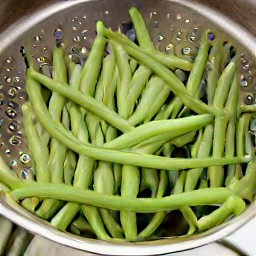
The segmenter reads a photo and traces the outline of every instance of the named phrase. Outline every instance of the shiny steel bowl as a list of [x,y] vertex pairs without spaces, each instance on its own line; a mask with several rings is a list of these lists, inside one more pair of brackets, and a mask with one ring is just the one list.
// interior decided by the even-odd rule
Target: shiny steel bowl
[[[73,31],[72,36],[67,34],[65,41],[67,54],[77,45],[73,38],[78,35],[84,38],[81,44],[88,48],[94,37],[94,22],[98,19],[103,19],[107,25],[116,28],[123,22],[129,21],[127,14],[128,9],[135,4],[147,18],[147,23],[158,22],[160,28],[150,30],[152,37],[156,39],[160,33],[166,39],[160,42],[155,41],[159,48],[163,47],[168,39],[169,26],[173,26],[176,31],[182,29],[188,33],[194,25],[202,29],[206,27],[216,30],[225,37],[237,44],[238,49],[242,49],[248,56],[251,66],[255,68],[256,46],[256,16],[252,14],[256,9],[256,2],[252,0],[231,1],[227,0],[217,1],[161,0],[157,1],[151,0],[118,0],[50,1],[34,1],[32,5],[31,1],[12,1],[6,0],[0,2],[0,10],[2,14],[0,20],[0,62],[2,75],[6,71],[4,62],[11,57],[21,82],[24,81],[25,66],[22,59],[18,57],[21,45],[25,43],[34,52],[35,56],[40,57],[41,51],[33,47],[33,43],[49,48],[53,47],[53,42],[50,37],[55,29],[61,23],[62,27],[66,27]],[[217,227],[198,235],[166,238],[143,242],[118,244],[88,238],[80,237],[67,233],[61,232],[53,228],[46,222],[28,212],[11,200],[2,195],[0,203],[0,213],[19,225],[32,232],[43,236],[56,242],[75,248],[91,252],[107,255],[148,255],[161,254],[185,250],[201,246],[221,239],[233,232],[251,219],[256,215],[256,206],[253,202],[243,214],[222,224]],[[13,149],[10,157],[6,159],[7,163],[11,159],[16,159],[20,152],[26,152],[26,142],[22,139],[19,148]],[[248,90],[241,90],[240,99],[242,103],[248,93],[255,95],[255,89],[252,85]],[[23,120],[19,112],[16,119],[18,123]],[[20,171],[23,165],[18,164],[16,172]],[[84,27],[80,29],[79,22],[83,22]],[[5,134],[5,140],[9,140],[9,134]],[[5,149],[1,149],[0,153],[4,156]],[[188,22],[184,20],[189,20],[189,26],[185,27]]]

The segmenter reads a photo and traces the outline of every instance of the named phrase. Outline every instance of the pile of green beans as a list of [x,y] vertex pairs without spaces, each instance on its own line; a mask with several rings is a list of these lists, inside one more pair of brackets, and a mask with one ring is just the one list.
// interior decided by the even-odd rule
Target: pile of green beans
[[[132,7],[129,12],[136,36],[136,43],[132,42],[124,34],[110,30],[99,20],[96,25],[97,34],[84,65],[75,63],[65,58],[64,45],[58,42],[53,50],[53,69],[52,78],[36,70],[32,57],[27,53],[27,61],[29,65],[26,75],[26,88],[29,100],[22,107],[24,132],[36,173],[36,181],[30,181],[18,178],[0,158],[0,188],[5,191],[9,199],[20,203],[36,215],[46,220],[58,229],[80,235],[110,241],[139,241],[168,235],[166,225],[170,214],[174,211],[179,211],[186,228],[176,231],[175,235],[196,234],[209,229],[244,211],[247,205],[254,200],[256,184],[256,165],[255,150],[249,130],[251,121],[255,119],[256,112],[241,109],[238,103],[238,76],[236,56],[231,58],[223,44],[222,39],[217,36],[213,39],[209,37],[209,30],[202,33],[198,51],[193,62],[158,51],[154,46],[142,16],[136,8]],[[206,77],[206,92],[202,96],[201,87],[203,78]],[[44,97],[43,90],[48,90],[50,97]]]

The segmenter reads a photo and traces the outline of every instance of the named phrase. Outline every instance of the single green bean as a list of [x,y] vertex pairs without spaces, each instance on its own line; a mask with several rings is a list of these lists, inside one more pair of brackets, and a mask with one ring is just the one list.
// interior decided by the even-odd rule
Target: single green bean
[[95,39],[93,44],[89,55],[87,61],[86,61],[81,74],[80,80],[79,87],[82,92],[87,95],[94,95],[95,87],[96,83],[98,79],[99,73],[104,55],[107,41],[106,40],[100,33],[98,33]]
[[212,105],[211,104],[213,103],[214,93],[217,86],[218,81],[220,76],[221,70],[221,65],[222,57],[220,53],[220,52],[222,49],[222,41],[217,38],[216,37],[216,41],[213,45],[210,51],[209,56],[208,72],[207,79],[206,77],[207,85],[207,96],[208,104]]
[[221,223],[226,220],[229,216],[233,215],[236,216],[243,212],[245,208],[245,202],[239,197],[234,195],[227,198],[227,199],[219,208],[208,215],[201,218],[198,222],[198,227],[201,232],[211,228]]
[[86,204],[81,205],[81,209],[84,215],[87,219],[88,221],[91,225],[95,233],[98,238],[106,241],[110,239],[110,237],[107,233],[105,229],[104,224],[103,222],[98,208],[94,207],[88,205],[88,203],[84,203]]
[[117,109],[118,113],[122,118],[127,119],[128,115],[128,111],[127,110],[128,106],[127,101],[126,102],[129,89],[129,85],[131,81],[131,74],[129,66],[129,59],[127,54],[124,50],[122,46],[116,43],[117,42],[110,41],[110,45],[111,44],[114,51],[119,75],[120,82],[117,83],[116,96],[117,105]]
[[136,70],[138,66],[138,64],[136,60],[132,59],[129,61],[130,71],[132,75],[133,75]]
[[[225,107],[227,114],[229,117],[229,121],[228,123],[226,136],[225,143],[225,155],[228,156],[234,156],[235,154],[235,149],[236,131],[237,111],[238,91],[238,83],[236,75],[235,75],[232,83],[227,101]],[[229,165],[228,168],[226,177],[225,182],[226,185],[228,185],[236,174],[236,166],[234,165]]]
[[135,105],[138,99],[143,91],[145,86],[147,83],[152,72],[151,71],[151,70],[141,65],[140,65],[133,75],[129,87],[129,91],[127,97],[127,102],[129,102],[128,109],[128,113],[130,117],[135,107]]
[[71,186],[63,184],[48,184],[29,182],[27,186],[13,190],[10,194],[15,201],[32,196],[47,198],[54,198],[58,200],[69,201],[85,204],[98,207],[120,211],[132,211],[140,213],[151,213],[161,211],[178,209],[182,207],[189,206],[224,203],[228,197],[234,193],[231,190],[226,188],[209,188],[176,194],[160,198],[135,198],[131,199],[118,196],[100,194],[94,191],[75,188]]

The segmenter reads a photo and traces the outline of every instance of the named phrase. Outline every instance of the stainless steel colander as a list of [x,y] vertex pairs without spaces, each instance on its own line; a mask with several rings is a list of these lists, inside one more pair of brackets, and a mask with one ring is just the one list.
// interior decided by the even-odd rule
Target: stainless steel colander
[[[129,23],[128,11],[131,6],[137,6],[143,14],[156,47],[161,51],[172,52],[185,58],[194,57],[199,43],[200,33],[205,29],[210,29],[222,37],[224,41],[230,42],[236,48],[236,53],[241,55],[239,63],[240,89],[240,105],[256,105],[256,40],[253,34],[222,14],[196,2],[177,0],[94,0],[86,1],[59,1],[24,18],[10,27],[0,35],[0,153],[7,163],[19,176],[33,179],[33,166],[22,130],[22,118],[20,106],[27,100],[25,89],[25,73],[26,67],[22,54],[24,45],[33,57],[38,68],[43,68],[45,73],[51,71],[52,50],[54,46],[56,31],[62,31],[62,38],[65,48],[66,57],[82,63],[85,59],[95,35],[95,21],[100,19],[109,27],[115,30],[122,24]],[[113,244],[88,238],[83,238],[55,230],[45,222],[31,214],[2,196],[0,207],[1,214],[27,229],[60,243],[83,250],[97,253],[117,255],[144,255],[159,254],[189,249],[195,247],[221,239],[235,230],[255,216],[255,204],[251,205],[243,214],[205,233],[191,237],[167,238],[145,242],[121,244]]]

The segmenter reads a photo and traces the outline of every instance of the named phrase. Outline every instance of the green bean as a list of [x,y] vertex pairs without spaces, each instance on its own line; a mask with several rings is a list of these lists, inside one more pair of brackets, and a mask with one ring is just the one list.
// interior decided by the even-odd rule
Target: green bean
[[[113,195],[114,193],[114,178],[111,163],[107,163],[103,161],[99,162],[98,167],[95,171],[94,174],[94,190],[99,193],[109,195]],[[104,209],[100,209],[100,210],[104,223],[112,236],[115,238],[121,238],[123,237],[123,233],[122,229],[118,224],[113,218],[108,210]]]
[[[151,220],[145,228],[139,233],[138,237],[141,238],[146,238],[153,234],[166,217],[167,213],[166,211],[159,211],[161,212],[156,212]],[[163,197],[167,189],[168,183],[168,176],[165,170],[160,170],[160,177],[158,185],[158,190],[156,196],[156,198],[160,198]]]
[[72,184],[73,179],[76,166],[77,162],[76,156],[74,152],[69,150],[66,155],[66,158],[64,162],[64,182],[67,184]]
[[[228,98],[226,104],[225,108],[229,117],[229,121],[228,123],[226,136],[225,143],[225,155],[228,156],[234,156],[235,154],[235,147],[236,131],[237,111],[238,91],[238,83],[237,78],[235,75],[230,89],[230,90]],[[228,167],[225,183],[227,185],[229,184],[236,173],[236,166],[234,165],[229,165]]]
[[[109,240],[110,238],[110,237],[105,230],[104,225],[98,208],[94,207],[88,205],[88,203],[84,203],[86,204],[81,205],[81,208],[83,213],[92,227],[96,235],[99,239],[105,240]],[[92,192],[94,193],[93,190]]]
[[142,191],[146,189],[150,189],[152,198],[156,197],[158,185],[159,181],[158,172],[156,169],[144,168],[142,168],[141,174],[141,178],[140,191]]
[[[64,180],[64,163],[66,155],[67,149],[63,144],[54,138],[51,138],[50,145],[49,149],[50,149],[49,155],[48,166],[49,170],[51,170],[51,182],[56,183],[62,183]],[[67,113],[64,107],[67,99],[57,92],[53,92],[51,97],[49,101],[49,107],[48,105],[49,112],[53,119],[57,121],[61,120],[64,126],[65,127],[69,126],[69,118]],[[65,62],[64,51],[62,46],[55,45],[53,52],[53,81],[57,83],[67,83],[67,71]],[[45,219],[48,219],[52,217],[64,203],[54,200],[50,199],[44,201],[40,207],[36,212],[37,215]],[[32,83],[30,86],[34,88],[35,83],[28,79],[28,83]]]
[[1,156],[0,157],[0,182],[4,184],[6,186],[11,189],[14,189],[19,187],[26,186],[26,185],[28,181],[23,179],[18,178],[18,177],[15,172],[11,171],[10,169],[5,162]]
[[13,226],[13,223],[2,216],[0,216],[0,231],[1,229],[0,236],[0,255],[4,255],[6,246],[8,242],[11,235],[12,230]]
[[145,141],[146,143],[159,141],[161,137],[166,137],[170,140],[176,137],[184,134],[192,130],[196,130],[208,124],[212,121],[212,116],[205,114],[206,115],[189,116],[191,117],[180,118],[169,120],[152,121],[144,124],[137,127],[132,131],[121,135],[117,138],[107,143],[105,143],[104,147],[109,148],[116,149],[114,148],[122,149],[130,147]]
[[127,97],[127,102],[129,102],[128,108],[128,112],[129,116],[131,115],[135,107],[136,102],[144,89],[144,88],[147,83],[152,72],[151,71],[151,70],[141,65],[140,65],[133,75],[129,86],[129,91]]
[[[188,235],[189,234],[191,234],[195,232],[197,228],[197,220],[196,216],[190,207],[186,206],[188,207],[183,207],[179,209],[181,212],[185,220],[189,225]],[[181,192],[183,192],[186,179],[187,171],[181,171],[180,174],[175,182],[175,184],[173,190],[173,194],[183,193]]]
[[175,138],[170,141],[170,144],[175,145],[177,147],[182,147],[192,142],[194,139],[196,135],[196,131],[193,131],[186,133],[183,135],[181,135]]
[[[83,188],[88,188],[91,182],[92,176],[92,172],[94,165],[95,161],[92,159],[84,155],[79,155],[74,175],[74,179],[73,183],[74,187]],[[71,129],[74,135],[81,141],[88,143],[89,137],[87,127],[84,121],[84,111],[80,110],[75,104],[71,102],[69,109],[71,121]],[[65,205],[55,216],[52,220],[51,223],[53,226],[61,230],[66,230],[67,227],[71,222],[79,210],[81,205],[74,203],[70,202]],[[81,69],[73,69],[74,72],[70,74],[70,81],[72,81],[72,87],[77,88],[79,83],[79,78],[81,73]],[[91,211],[94,212],[93,208],[87,208]],[[93,226],[94,229],[97,229],[98,226]]]
[[144,118],[144,122],[149,122],[160,110],[162,106],[170,94],[170,90],[168,86],[164,86],[164,87],[158,95],[156,99],[150,107],[148,108],[146,118]]
[[130,71],[132,75],[133,75],[136,70],[138,66],[138,64],[136,60],[132,59],[129,61]]
[[256,166],[256,159],[254,156],[254,159],[248,163],[247,167],[246,168],[246,172],[244,176],[238,181],[229,185],[229,188],[235,192],[238,195],[247,200],[252,201],[253,201],[255,197],[256,179],[256,174],[255,170]]
[[[184,85],[170,70],[160,63],[153,57],[147,54],[140,49],[132,47],[128,44],[119,41],[128,54],[139,62],[143,65],[147,66],[149,68],[165,82],[170,87],[174,94],[178,96],[183,102],[186,106],[190,108],[194,111],[198,113],[209,113],[216,114],[216,110],[214,108],[207,105],[201,101],[197,99],[191,98]],[[105,28],[102,22],[97,22],[97,26],[102,32],[106,36],[110,38],[115,38],[115,33],[110,31]],[[217,111],[220,112],[220,110]]]
[[[207,37],[207,32],[209,31],[205,31],[201,37],[201,41],[198,53],[193,64],[193,66],[189,75],[186,83],[186,87],[187,91],[190,95],[192,97],[198,98],[198,93],[199,89],[205,69],[205,68],[207,61],[210,44]],[[177,116],[181,109],[183,105],[183,103],[180,98],[175,98],[170,107],[166,110],[167,112],[167,117],[169,117],[171,113],[171,118],[175,118]],[[182,111],[180,115],[184,113],[184,111],[188,111],[186,106]]]
[[71,186],[63,184],[47,184],[30,182],[27,186],[13,190],[10,194],[15,201],[32,196],[47,198],[54,198],[58,200],[69,201],[113,210],[132,211],[140,213],[151,213],[161,211],[178,209],[182,207],[199,205],[204,204],[222,204],[233,193],[230,189],[224,188],[209,188],[191,191],[172,195],[161,198],[136,198],[130,199],[114,195],[103,195],[93,191],[75,188]]
[[68,87],[67,84],[65,87],[63,84],[55,82],[51,79],[35,71],[36,70],[29,69],[27,72],[29,76],[30,76],[52,90],[55,90],[71,100],[77,104],[82,106],[87,110],[101,118],[123,132],[131,131],[133,128],[129,123],[118,115],[113,111],[109,109],[103,104],[97,101],[90,96],[85,95],[80,92]]
[[226,101],[227,100],[230,88],[233,81],[236,70],[236,65],[234,62],[230,62],[223,71],[218,81],[218,85],[217,86],[214,94],[213,105],[219,108],[223,108]]
[[99,33],[98,33],[95,39],[91,49],[90,53],[82,71],[80,80],[79,87],[82,92],[87,95],[93,95],[94,93],[95,87],[96,81],[97,83],[99,73],[104,55],[105,51],[106,43],[107,43],[105,38]]
[[204,231],[211,228],[224,221],[230,216],[234,214],[236,216],[240,214],[245,208],[245,202],[239,197],[234,195],[227,198],[227,199],[219,208],[208,215],[203,217],[198,221],[198,225],[199,231]]
[[[164,89],[165,85],[163,81],[154,75],[149,81],[145,87],[143,91],[139,102],[135,110],[128,120],[131,124],[135,126],[146,119],[150,112],[148,111],[153,110],[153,115],[159,110],[157,109],[152,109],[151,106],[156,102],[159,95]],[[171,92],[169,88],[167,88],[167,92]]]
[[[111,163],[100,161],[99,160],[97,169],[94,172],[94,185],[93,183],[94,190],[100,193],[113,194],[114,192],[114,179],[113,174],[112,167]],[[106,60],[103,64],[102,71],[99,81],[96,88],[95,99],[102,102],[105,92],[111,84],[111,74],[114,74],[115,68],[115,62],[113,56],[109,57],[109,55]],[[100,125],[100,120],[96,117],[88,113],[86,120],[90,137],[91,143],[94,145],[103,145],[104,141],[104,135]],[[123,232],[118,223],[114,220],[111,212],[105,209],[100,209],[100,213],[102,217],[103,221],[105,225],[112,237],[117,238],[123,238]],[[116,135],[116,130],[112,126],[107,128],[108,133],[105,135],[107,140],[112,140]]]
[[[213,134],[213,127],[211,124],[207,126],[206,127],[200,140],[200,144],[198,147],[198,151],[196,155],[199,158],[208,157],[212,148]],[[196,186],[199,178],[203,170],[203,168],[198,168],[194,169],[191,169],[188,171],[184,190],[186,191],[190,191],[194,189],[195,189]]]
[[111,44],[114,51],[116,60],[117,66],[119,73],[120,82],[117,83],[117,88],[116,92],[117,96],[116,95],[117,107],[118,113],[122,118],[127,119],[128,115],[127,117],[128,112],[127,110],[128,106],[127,105],[127,101],[126,101],[129,89],[129,85],[131,81],[131,74],[129,66],[128,57],[127,53],[124,51],[123,47],[116,43],[112,41],[110,41],[110,45]]
[[197,95],[199,88],[205,69],[206,63],[207,63],[209,48],[210,48],[210,44],[207,37],[207,32],[209,31],[205,31],[202,35],[198,53],[193,64],[193,67],[189,75],[186,85],[188,91],[191,95],[192,97]]
[[189,167],[195,168],[200,167],[205,167],[209,166],[213,164],[218,165],[229,164],[233,164],[250,161],[248,157],[216,158],[188,159],[170,159],[156,156],[136,154],[122,151],[118,151],[118,155],[115,150],[106,149],[99,147],[92,146],[79,141],[62,127],[59,123],[51,119],[49,115],[47,110],[45,109],[45,105],[41,97],[39,88],[33,87],[33,91],[31,88],[27,87],[31,102],[36,114],[37,118],[50,135],[63,142],[65,146],[71,149],[79,154],[84,154],[95,159],[115,162],[123,164],[132,164],[138,166],[153,168],[170,170],[175,169],[185,169]]
[[36,177],[38,182],[46,182],[44,183],[50,182],[50,175],[48,165],[49,152],[48,149],[45,144],[41,143],[41,141],[38,134],[33,122],[34,116],[32,108],[30,104],[26,103],[22,105],[23,121],[24,132],[26,137],[26,141],[28,145],[30,151],[35,165],[36,173]]
[[87,233],[85,234],[92,233],[93,235],[94,231],[89,223],[80,215],[79,217],[75,219],[72,223],[72,226],[74,226],[82,232],[83,233]]
[[222,49],[222,42],[217,38],[216,37],[216,41],[213,45],[210,51],[209,58],[209,63],[207,79],[206,78],[207,84],[207,96],[208,104],[212,104],[213,103],[214,93],[217,86],[218,80],[220,76],[221,70],[221,64],[222,58],[220,52]]
[[[217,87],[214,94],[213,105],[219,108],[223,108],[227,100],[230,88],[233,82],[236,70],[236,66],[234,62],[230,62],[224,70],[221,75],[219,79]],[[220,115],[215,118],[214,130],[213,147],[213,153],[212,153],[214,157],[218,157],[223,155],[225,146],[225,141],[228,122],[228,118],[227,115]],[[223,182],[224,176],[223,167],[219,166],[212,166],[208,168],[208,173],[210,181],[210,186],[216,187],[217,186],[221,186]]]

